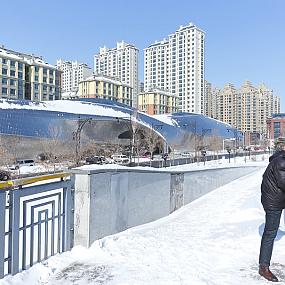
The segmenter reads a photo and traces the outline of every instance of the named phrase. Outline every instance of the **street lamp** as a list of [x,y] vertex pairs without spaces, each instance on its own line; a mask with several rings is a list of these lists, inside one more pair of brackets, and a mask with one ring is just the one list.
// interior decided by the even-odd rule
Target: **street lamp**
[[80,152],[81,136],[81,132],[85,124],[88,122],[90,123],[92,120],[92,118],[88,118],[81,120],[80,121],[80,116],[78,119],[78,126],[76,130],[72,133],[73,135],[73,140],[75,140],[75,158],[76,166],[79,166],[80,156]]
[[201,150],[201,153],[203,157],[204,164],[205,166],[206,156],[206,150]]
[[212,130],[213,129],[207,128],[202,128],[202,146],[204,151],[205,149],[204,141],[204,137],[207,133],[211,134]]
[[228,153],[229,162],[230,164],[230,155],[231,151],[230,147],[226,147],[226,149]]

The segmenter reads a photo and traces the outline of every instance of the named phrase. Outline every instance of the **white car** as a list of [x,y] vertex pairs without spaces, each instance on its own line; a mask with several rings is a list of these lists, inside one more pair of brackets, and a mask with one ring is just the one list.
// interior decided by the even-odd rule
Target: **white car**
[[8,168],[11,170],[16,170],[23,166],[33,166],[35,165],[35,161],[32,159],[24,159],[20,160],[17,160],[15,164],[9,166]]
[[188,152],[184,151],[186,152],[181,153],[182,156],[187,157],[192,157],[192,153]]
[[111,157],[115,163],[120,163],[125,164],[129,163],[129,158],[125,155],[112,155],[112,157]]

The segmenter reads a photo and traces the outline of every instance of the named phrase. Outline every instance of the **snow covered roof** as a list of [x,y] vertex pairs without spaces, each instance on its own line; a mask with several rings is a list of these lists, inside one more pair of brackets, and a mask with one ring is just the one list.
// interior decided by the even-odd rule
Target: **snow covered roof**
[[26,63],[30,65],[34,65],[34,64],[50,68],[57,69],[55,66],[47,63],[40,57],[17,52],[3,48],[0,48],[0,57],[2,56],[7,58],[19,61]]
[[[46,133],[45,128],[48,128],[50,123],[63,124],[64,121],[75,121],[79,119],[90,118],[91,117],[95,120],[101,121],[105,120],[112,121],[119,119],[130,120],[154,131],[162,137],[171,148],[180,149],[184,149],[188,147],[192,144],[189,140],[193,139],[192,134],[205,136],[209,136],[213,135],[227,138],[234,137],[234,132],[229,132],[229,125],[202,115],[190,113],[178,113],[163,115],[151,116],[136,110],[127,105],[108,100],[86,98],[75,100],[64,100],[37,102],[22,100],[16,100],[0,99],[0,133],[7,134],[17,134],[25,136],[39,136],[39,128],[42,133]],[[206,128],[209,132],[204,132]]]

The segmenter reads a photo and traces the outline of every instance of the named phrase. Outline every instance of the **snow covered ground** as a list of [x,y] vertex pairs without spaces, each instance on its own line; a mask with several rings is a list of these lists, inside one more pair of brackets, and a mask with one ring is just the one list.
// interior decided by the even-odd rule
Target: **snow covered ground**
[[[152,171],[188,171],[218,168],[233,167],[239,167],[254,166],[263,164],[267,164],[268,159],[269,155],[267,154],[262,154],[258,155],[251,156],[251,159],[242,157],[231,158],[229,164],[229,160],[224,158],[218,160],[206,161],[204,166],[204,162],[197,162],[189,164],[184,164],[175,166],[156,168],[139,166],[135,167],[137,169],[141,169],[146,170],[148,169]],[[85,165],[80,167],[80,169],[90,170],[99,169],[126,169],[126,166],[114,164],[98,165],[92,164],[94,165]],[[134,166],[129,168],[134,170]]]
[[[261,236],[264,225],[264,212],[260,203],[260,186],[262,175],[267,164],[267,160],[257,163],[263,167],[255,172],[234,181],[206,195],[166,217],[151,223],[136,227],[115,235],[109,236],[96,242],[88,249],[77,246],[70,251],[53,257],[15,276],[9,276],[0,281],[1,285],[29,284],[54,285],[59,284],[68,285],[75,284],[142,285],[146,284],[159,285],[186,284],[184,285],[208,284],[212,285],[271,284],[257,275],[259,249]],[[285,284],[285,259],[285,231],[284,222],[282,221],[275,245],[272,261],[272,269],[282,281],[278,284]]]

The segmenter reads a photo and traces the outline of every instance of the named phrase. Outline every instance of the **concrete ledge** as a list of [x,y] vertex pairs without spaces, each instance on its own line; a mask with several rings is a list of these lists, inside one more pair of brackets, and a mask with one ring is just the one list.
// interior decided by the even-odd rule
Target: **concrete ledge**
[[125,167],[116,169],[107,168],[93,169],[74,169],[70,171],[75,175],[75,212],[74,241],[75,245],[82,245],[88,247],[96,240],[108,235],[116,233],[138,225],[150,222],[165,216],[211,191],[238,178],[256,170],[261,167],[250,166],[246,167],[223,168],[200,170],[182,172],[180,171],[173,171],[133,168],[129,168]]

